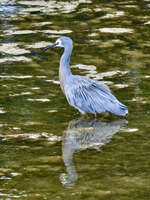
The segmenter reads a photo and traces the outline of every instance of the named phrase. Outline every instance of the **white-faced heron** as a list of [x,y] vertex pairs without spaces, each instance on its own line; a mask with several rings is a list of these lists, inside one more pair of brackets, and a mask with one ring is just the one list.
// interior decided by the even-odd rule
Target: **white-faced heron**
[[70,105],[74,107],[79,110],[82,114],[90,113],[94,113],[92,114],[107,112],[115,114],[120,116],[124,116],[128,114],[128,110],[126,106],[119,102],[116,98],[111,92],[109,88],[102,82],[96,81],[84,76],[74,75],[72,73],[70,69],[70,58],[72,51],[73,47],[73,43],[71,39],[68,37],[63,36],[56,40],[56,43],[45,48],[45,50],[46,50],[53,47],[62,47],[64,48],[64,52],[60,60],[59,76],[61,88],[65,95]]

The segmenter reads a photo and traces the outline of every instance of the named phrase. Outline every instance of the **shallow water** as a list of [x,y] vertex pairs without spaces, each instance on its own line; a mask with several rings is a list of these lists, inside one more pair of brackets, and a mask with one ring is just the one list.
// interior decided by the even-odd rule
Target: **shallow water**
[[[128,200],[132,199],[139,200],[150,200],[150,134],[149,130],[150,110],[150,75],[149,71],[150,63],[150,0],[141,1],[131,0],[118,1],[112,0],[95,1],[90,0],[58,1],[19,0],[7,1],[1,0],[0,6],[0,125],[0,200],[12,200],[16,199],[23,200],[77,199]],[[56,48],[43,53],[43,48],[52,43],[62,35],[70,36],[74,42],[74,48],[71,60],[72,69],[73,73],[87,76],[94,79],[104,81],[111,89],[121,102],[128,106],[129,112],[127,119],[111,115],[107,116],[100,116],[96,119],[91,115],[84,119],[80,119],[80,115],[77,110],[69,106],[59,87],[58,73],[59,59],[63,51]]]

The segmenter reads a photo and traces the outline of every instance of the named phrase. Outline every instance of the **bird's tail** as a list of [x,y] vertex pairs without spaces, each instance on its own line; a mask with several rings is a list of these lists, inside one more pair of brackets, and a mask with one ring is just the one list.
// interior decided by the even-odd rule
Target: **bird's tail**
[[128,115],[128,111],[127,106],[126,106],[123,104],[119,102],[118,105],[118,109],[116,111],[118,112],[114,113],[121,116],[125,116]]

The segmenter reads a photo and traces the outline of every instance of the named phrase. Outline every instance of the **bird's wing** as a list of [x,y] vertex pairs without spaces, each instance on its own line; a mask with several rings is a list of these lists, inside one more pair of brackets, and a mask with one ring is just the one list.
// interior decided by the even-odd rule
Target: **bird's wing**
[[95,114],[95,113],[110,112],[117,114],[121,113],[120,108],[121,105],[125,106],[119,102],[110,91],[108,87],[102,82],[97,81],[89,79],[90,78],[79,76],[74,76],[74,77],[71,82],[68,86],[66,91],[66,95],[69,103],[77,108],[86,112],[89,112]]

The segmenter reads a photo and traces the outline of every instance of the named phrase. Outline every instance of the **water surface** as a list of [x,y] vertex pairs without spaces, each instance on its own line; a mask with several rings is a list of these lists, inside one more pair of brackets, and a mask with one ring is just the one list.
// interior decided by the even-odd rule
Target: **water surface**
[[[150,109],[149,91],[150,85],[150,76],[149,72],[150,62],[150,1],[124,0],[125,1],[91,0],[58,1],[18,0],[9,1],[1,0],[0,6],[0,125],[0,200],[7,200],[27,200],[73,199],[132,200],[150,200],[150,160],[150,135],[149,131]],[[60,89],[58,75],[59,60],[63,50],[56,48],[43,53],[42,49],[63,35],[71,37],[74,42],[74,49],[72,54],[71,63],[73,73],[83,75],[106,83],[121,102],[128,106],[129,112],[127,119],[111,115],[107,116],[100,116],[96,119],[91,115],[84,119],[80,119],[80,115],[77,110],[69,106]]]

